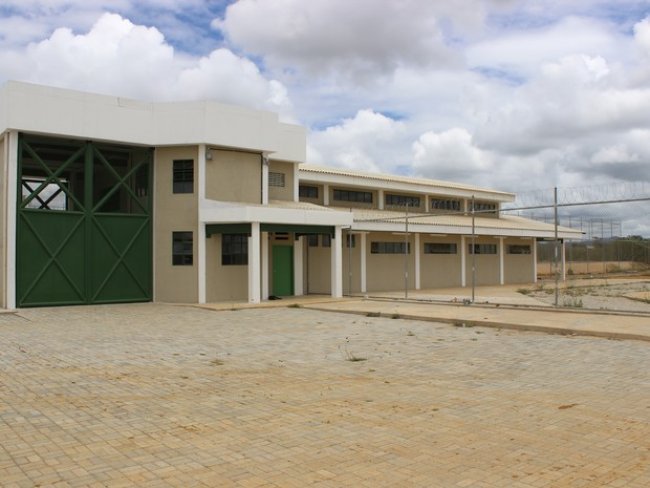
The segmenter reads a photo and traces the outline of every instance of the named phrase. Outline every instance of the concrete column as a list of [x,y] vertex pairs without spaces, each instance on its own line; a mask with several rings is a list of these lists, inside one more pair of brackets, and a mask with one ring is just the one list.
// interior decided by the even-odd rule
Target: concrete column
[[366,256],[367,248],[367,233],[359,234],[360,246],[360,293],[367,293],[367,279],[366,264],[367,254]]
[[199,144],[198,149],[197,187],[199,203],[205,200],[206,190],[206,152],[209,150],[205,144]]
[[261,271],[261,300],[268,300],[269,296],[269,249],[268,232],[261,232],[261,257],[260,261]]
[[249,303],[259,303],[261,300],[261,295],[260,284],[261,280],[260,251],[260,226],[259,222],[253,222],[251,225],[251,234],[248,240],[248,299]]
[[294,163],[293,168],[294,166],[293,183],[293,201],[298,203],[299,199],[299,165]]
[[329,206],[330,202],[329,201],[329,185],[325,184],[323,186],[323,205],[325,206]]
[[425,208],[425,212],[429,212],[430,210],[430,199],[428,195],[424,195],[423,198],[424,198]]
[[197,232],[197,266],[198,288],[198,303],[202,304],[206,303],[206,284],[207,276],[206,272],[207,266],[206,239],[206,227],[204,222],[199,222]]
[[[566,246],[564,242],[564,239],[562,239],[562,247],[560,248],[562,260],[561,262],[562,266],[562,281],[566,281]],[[607,266],[606,263],[605,266]]]
[[461,241],[460,245],[461,251],[461,287],[466,287],[466,237],[461,235]]
[[5,181],[5,192],[6,198],[5,202],[6,214],[7,236],[6,241],[6,266],[5,270],[6,286],[6,296],[5,301],[7,309],[16,309],[16,215],[17,211],[16,204],[17,200],[18,156],[18,132],[12,131],[5,136],[5,148],[6,152],[5,165],[6,176]]
[[342,292],[342,237],[341,226],[336,226],[334,238],[331,241],[331,296],[335,298],[342,297],[343,293]]
[[304,237],[301,236],[294,240],[293,248],[294,264],[294,296],[300,296],[304,294],[303,285],[303,257],[304,241]]
[[[198,303],[206,303],[206,268],[207,268],[205,223],[199,219],[199,223],[196,235],[197,241],[197,269],[198,291]],[[206,188],[206,153],[208,149],[205,144],[199,144],[198,149],[197,187],[198,193],[198,204],[200,210],[205,200]]]
[[268,187],[269,179],[269,163],[267,154],[262,154],[262,179],[261,198],[261,202],[264,206],[268,204],[269,186]]
[[532,243],[531,245],[532,249],[533,271],[532,282],[536,284],[537,278],[537,242],[536,238],[532,238]]
[[415,271],[415,289],[420,291],[421,287],[420,272],[421,274],[420,265],[421,256],[420,241],[420,234],[415,232],[414,237],[414,249],[415,265],[414,263]]
[[382,189],[378,190],[378,209],[383,210],[384,208],[384,201],[385,203],[384,194],[384,190],[380,190]]
[[505,237],[499,237],[499,281],[500,285],[504,285],[505,283],[504,261],[505,257],[505,247],[504,243]]

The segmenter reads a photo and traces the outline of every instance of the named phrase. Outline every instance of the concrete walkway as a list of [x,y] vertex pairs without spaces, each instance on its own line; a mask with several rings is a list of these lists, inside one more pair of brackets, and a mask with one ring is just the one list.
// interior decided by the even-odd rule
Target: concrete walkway
[[613,339],[629,339],[650,341],[650,316],[615,313],[557,310],[549,308],[541,309],[524,309],[515,307],[428,303],[423,303],[386,299],[350,299],[333,302],[305,303],[299,306],[315,310],[330,311],[397,318],[450,323],[459,326],[480,326],[577,335],[601,337]]

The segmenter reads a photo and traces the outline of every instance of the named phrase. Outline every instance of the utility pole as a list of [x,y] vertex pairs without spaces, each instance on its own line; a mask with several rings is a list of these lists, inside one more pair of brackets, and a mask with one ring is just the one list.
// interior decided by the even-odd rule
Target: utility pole
[[554,255],[555,277],[555,298],[554,303],[555,307],[558,307],[559,301],[559,268],[558,264],[559,252],[558,227],[558,211],[557,186],[554,189],[554,232],[555,244]]
[[408,297],[408,257],[409,235],[409,229],[408,224],[409,212],[408,214],[409,206],[408,198],[406,201],[405,214],[405,227],[404,250],[404,296],[406,300]]
[[476,196],[472,195],[472,206],[471,210],[472,222],[472,288],[471,303],[475,303],[476,270],[476,247],[475,242],[476,238],[475,229],[475,197]]

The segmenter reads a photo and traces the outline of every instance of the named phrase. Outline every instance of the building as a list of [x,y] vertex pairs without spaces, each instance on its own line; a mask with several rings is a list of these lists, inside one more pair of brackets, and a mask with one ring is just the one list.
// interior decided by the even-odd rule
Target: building
[[[500,214],[500,204],[514,200],[512,194],[445,182],[350,172],[305,165],[306,137],[304,128],[280,122],[276,114],[212,102],[150,103],[9,81],[0,91],[0,256],[0,299],[4,308],[50,305],[148,301],[197,303],[242,300],[257,302],[272,296],[301,295],[307,293],[341,294],[402,288],[406,282],[412,288],[467,285],[469,254],[475,253],[478,284],[535,281],[535,239],[553,237],[553,226]],[[579,238],[577,231],[560,228],[560,238]],[[470,237],[473,219],[476,237]]]

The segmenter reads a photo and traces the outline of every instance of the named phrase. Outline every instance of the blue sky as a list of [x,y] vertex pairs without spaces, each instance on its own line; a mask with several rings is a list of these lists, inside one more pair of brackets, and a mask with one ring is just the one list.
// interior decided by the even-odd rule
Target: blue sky
[[373,171],[404,173],[484,185],[521,193],[543,188],[650,181],[650,0],[432,0],[241,0],[237,2],[194,0],[4,0],[0,12],[0,80],[14,79],[148,100],[178,100],[207,98],[279,112],[282,119],[309,127],[309,161]]

